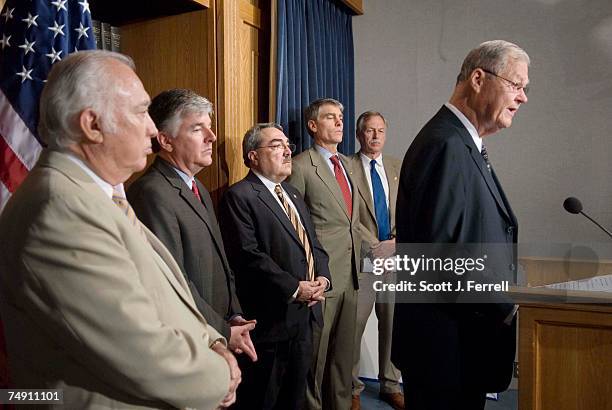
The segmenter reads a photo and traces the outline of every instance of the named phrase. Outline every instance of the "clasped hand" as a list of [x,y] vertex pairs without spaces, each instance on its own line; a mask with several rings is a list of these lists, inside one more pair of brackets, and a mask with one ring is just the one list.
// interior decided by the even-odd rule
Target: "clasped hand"
[[297,295],[296,300],[303,303],[307,303],[309,308],[317,303],[324,301],[323,293],[325,292],[327,285],[327,280],[319,275],[315,280],[311,281],[300,281]]

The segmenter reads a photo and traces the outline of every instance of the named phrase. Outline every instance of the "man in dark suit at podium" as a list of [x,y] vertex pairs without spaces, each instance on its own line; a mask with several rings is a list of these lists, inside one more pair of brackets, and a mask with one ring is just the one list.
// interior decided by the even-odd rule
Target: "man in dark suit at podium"
[[[483,139],[511,125],[519,107],[527,101],[529,56],[515,44],[500,40],[485,42],[470,52],[464,61],[452,97],[423,128],[412,143],[404,159],[400,179],[397,207],[397,243],[403,243],[494,244],[502,249],[494,255],[495,274],[511,276],[516,268],[517,222],[489,159]],[[407,409],[464,410],[484,409],[486,392],[498,392],[506,389],[511,379],[515,347],[515,307],[512,303],[466,304],[413,304],[396,302],[392,354],[392,360],[402,372]]]

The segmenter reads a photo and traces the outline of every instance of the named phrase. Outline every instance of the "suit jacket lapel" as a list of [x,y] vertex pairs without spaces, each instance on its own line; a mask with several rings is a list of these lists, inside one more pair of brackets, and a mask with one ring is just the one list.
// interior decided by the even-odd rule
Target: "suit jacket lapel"
[[354,155],[353,168],[353,176],[356,180],[356,184],[359,194],[362,198],[373,220],[376,221],[376,216],[373,202],[372,198],[372,194],[370,190],[364,168],[362,162],[361,157],[359,151]]
[[[316,148],[312,147],[309,150],[312,164],[315,168],[315,172],[328,188],[337,202],[344,212],[348,219],[348,211],[341,191],[335,176],[331,171],[326,163],[325,159],[317,152]],[[342,161],[348,176],[349,172],[345,161]],[[350,177],[347,183],[351,183]],[[354,185],[350,188],[354,189]],[[356,209],[354,205],[352,209]]]
[[153,165],[168,181],[173,187],[179,191],[179,195],[205,223],[210,229],[211,225],[211,221],[206,209],[203,204],[199,202],[191,190],[176,172],[169,163],[159,157],[157,157]]
[[226,271],[230,270],[229,264],[226,258],[219,229],[216,223],[213,222],[209,212],[214,212],[213,205],[205,188],[197,178],[194,179],[198,187],[199,192],[204,204],[198,201],[194,194],[172,167],[171,165],[159,157],[157,157],[153,165],[168,181],[171,185],[179,191],[179,195],[182,200],[186,202],[205,224],[209,231],[212,239],[220,255]]
[[471,150],[471,156],[483,177],[491,193],[494,197],[500,210],[501,210],[509,220],[511,219],[508,211],[499,193],[498,184],[494,181],[493,176],[493,170],[491,167],[491,172],[489,172],[482,156],[474,145]]
[[283,209],[260,179],[253,172],[248,172],[247,179],[251,184],[254,190],[258,193],[258,197],[271,211],[291,236],[301,245],[296,231],[284,210]]
[[[298,200],[299,193],[294,187],[287,183],[283,181],[281,184],[283,188],[287,192],[296,208],[302,223],[302,225],[307,235],[310,242],[312,249],[313,239],[313,233],[309,230],[307,225],[305,221],[305,216],[309,216],[309,212],[305,205],[303,201]],[[296,237],[299,243],[299,238]]]

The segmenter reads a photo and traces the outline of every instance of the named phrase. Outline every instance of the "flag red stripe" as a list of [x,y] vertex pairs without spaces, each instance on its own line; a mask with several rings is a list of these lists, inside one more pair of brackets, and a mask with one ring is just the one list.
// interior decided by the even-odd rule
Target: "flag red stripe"
[[28,170],[25,166],[15,154],[2,135],[0,135],[0,179],[11,193],[14,193],[17,188],[28,174]]

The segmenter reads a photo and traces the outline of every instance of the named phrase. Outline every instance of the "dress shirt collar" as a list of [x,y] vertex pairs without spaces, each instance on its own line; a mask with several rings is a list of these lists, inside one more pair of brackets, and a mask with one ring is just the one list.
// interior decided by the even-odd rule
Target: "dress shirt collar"
[[[360,152],[360,157],[362,161],[362,162],[366,168],[364,169],[371,169],[371,161],[372,159],[366,155],[364,153]],[[380,167],[384,167],[383,162],[383,157],[382,152],[378,157],[374,159],[376,162],[376,166]]]
[[326,162],[331,163],[330,158],[335,155],[338,155],[338,152],[334,153],[331,152],[327,149],[317,144],[314,144],[315,149],[323,156],[326,161]]
[[80,158],[73,153],[63,151],[58,153],[65,156],[80,167],[86,174],[92,178],[94,182],[98,185],[109,198],[112,199],[114,190],[125,195],[124,191],[123,184],[120,184],[114,187],[112,185],[101,178]]
[[262,182],[270,192],[274,193],[274,195],[276,195],[274,190],[276,186],[277,185],[281,185],[281,189],[282,187],[281,183],[277,183],[272,181],[253,169],[250,170],[262,181]]
[[482,150],[482,138],[478,134],[477,130],[474,126],[462,112],[456,107],[449,102],[444,105],[455,114],[465,127],[471,136],[479,152]]
[[170,165],[185,183],[191,191],[194,180],[194,176],[191,177],[181,170],[170,164]]

